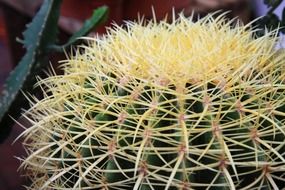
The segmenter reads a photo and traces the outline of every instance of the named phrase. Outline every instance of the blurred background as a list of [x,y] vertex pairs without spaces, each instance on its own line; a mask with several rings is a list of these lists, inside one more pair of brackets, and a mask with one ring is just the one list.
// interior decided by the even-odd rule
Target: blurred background
[[[61,15],[59,23],[60,31],[60,37],[59,42],[64,41],[75,31],[80,28],[84,20],[91,16],[93,10],[99,6],[103,5],[107,5],[110,11],[108,20],[105,25],[98,28],[95,32],[103,35],[105,31],[105,26],[110,26],[113,21],[121,25],[123,20],[133,20],[138,18],[138,13],[148,19],[152,19],[152,11],[151,7],[153,6],[157,19],[163,19],[166,14],[171,15],[173,8],[176,13],[183,11],[185,15],[191,15],[193,11],[202,16],[218,10],[229,11],[231,12],[227,15],[232,18],[236,17],[245,23],[249,22],[255,18],[264,15],[267,11],[267,7],[263,4],[263,0],[139,0],[141,1],[133,0],[63,0],[61,8]],[[42,0],[0,0],[0,91],[4,82],[9,73],[17,64],[25,52],[21,44],[16,42],[16,38],[22,38],[22,32],[24,31],[26,24],[30,22],[32,18],[40,7]],[[0,190],[19,190],[24,189],[22,186],[28,183],[25,177],[20,177],[20,173],[18,169],[20,161],[14,157],[21,157],[26,154],[21,145],[21,139],[12,144],[18,135],[24,130],[19,126],[14,126],[11,134],[4,144],[0,144]],[[58,55],[55,57],[51,57],[51,62],[55,64],[57,59],[64,58],[64,56]],[[274,11],[280,16],[285,3]]]

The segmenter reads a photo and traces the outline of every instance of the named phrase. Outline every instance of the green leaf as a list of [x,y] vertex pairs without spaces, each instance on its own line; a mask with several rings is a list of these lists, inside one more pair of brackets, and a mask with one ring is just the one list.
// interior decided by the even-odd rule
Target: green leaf
[[264,0],[264,4],[265,4],[269,7],[278,7],[282,2],[282,0]]
[[11,125],[14,123],[10,116],[15,119],[19,118],[21,112],[21,108],[23,104],[27,101],[24,96],[20,93],[20,89],[25,91],[33,89],[33,85],[35,80],[35,77],[42,68],[42,66],[46,63],[44,54],[45,55],[48,49],[47,47],[51,44],[55,43],[58,30],[57,25],[60,9],[61,0],[45,0],[39,11],[36,15],[32,21],[27,27],[23,34],[24,38],[23,42],[24,46],[27,50],[26,53],[15,69],[11,72],[4,86],[4,89],[0,97],[0,143],[3,142],[8,135],[11,129]]
[[271,13],[273,14],[269,14],[267,15],[268,19],[268,22],[266,24],[267,28],[271,30],[271,31],[278,28],[280,24],[280,22],[279,17],[275,14]]
[[282,11],[281,24],[280,30],[284,35],[285,33],[285,7]]
[[[257,26],[260,30],[256,33],[258,37],[260,37],[264,35],[266,30],[273,31],[279,28],[281,25],[282,24],[277,15],[273,13],[268,13],[268,14],[257,21],[256,24]],[[279,36],[279,31],[278,34]]]
[[87,20],[84,23],[81,29],[73,34],[70,38],[67,43],[61,46],[55,45],[51,46],[51,50],[52,49],[56,51],[61,52],[65,49],[72,44],[74,44],[78,39],[79,38],[88,34],[89,33],[95,28],[106,21],[108,16],[108,7],[104,6],[102,6],[93,11],[93,13],[91,17]]
[[284,22],[285,24],[285,7],[282,11],[282,20],[281,18],[283,24]]

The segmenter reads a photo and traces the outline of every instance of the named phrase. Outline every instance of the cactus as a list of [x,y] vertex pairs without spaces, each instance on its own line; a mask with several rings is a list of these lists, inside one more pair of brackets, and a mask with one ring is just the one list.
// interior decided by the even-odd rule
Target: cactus
[[275,32],[269,32],[257,39],[250,25],[244,25],[234,20],[227,20],[223,15],[210,15],[196,22],[181,15],[171,23],[152,21],[127,22],[123,27],[115,25],[103,38],[87,38],[88,45],[82,46],[63,63],[64,75],[52,75],[38,82],[44,93],[42,101],[30,96],[31,107],[24,115],[33,125],[24,131],[24,142],[28,155],[23,161],[22,167],[33,182],[29,189],[136,189],[147,190],[226,189],[277,190],[285,186],[285,140],[285,67],[284,62],[285,54],[274,48],[277,40]]

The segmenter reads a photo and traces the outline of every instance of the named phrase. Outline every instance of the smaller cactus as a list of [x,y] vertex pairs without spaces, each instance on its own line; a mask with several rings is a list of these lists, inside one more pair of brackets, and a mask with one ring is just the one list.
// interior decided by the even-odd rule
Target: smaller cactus
[[222,15],[215,18],[211,15],[194,23],[191,19],[180,15],[178,19],[169,24],[164,21],[158,22],[127,22],[124,27],[116,26],[101,38],[88,38],[89,45],[80,47],[76,53],[63,63],[64,74],[51,76],[37,83],[42,87],[45,97],[41,100],[33,99],[31,108],[24,115],[33,125],[23,133],[28,156],[23,161],[22,167],[26,169],[33,183],[29,189],[139,189],[143,190],[176,189],[244,189],[280,189],[284,187],[285,155],[285,112],[285,75],[284,54],[279,54],[274,48],[276,40],[273,33],[267,33],[264,37],[256,38],[249,25],[234,24],[234,20],[228,21]]

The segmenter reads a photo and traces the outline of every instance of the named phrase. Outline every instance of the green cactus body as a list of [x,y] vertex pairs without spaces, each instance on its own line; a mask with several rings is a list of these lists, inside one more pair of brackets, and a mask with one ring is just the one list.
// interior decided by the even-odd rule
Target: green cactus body
[[285,67],[284,62],[285,54],[281,54],[274,49],[276,39],[271,32],[260,38],[255,38],[249,26],[235,25],[221,17],[214,19],[211,15],[195,23],[191,19],[181,16],[175,21],[169,24],[163,21],[159,23],[153,22],[126,23],[124,29],[118,26],[111,30],[102,38],[88,39],[89,45],[81,47],[80,51],[64,63],[64,75],[52,76],[39,82],[46,93],[43,99],[34,102],[32,107],[25,115],[33,125],[24,132],[28,156],[21,165],[27,170],[33,182],[31,189],[94,189],[116,190],[120,189],[167,190],[205,189],[210,190],[280,189],[285,186],[285,138],[285,82]]

